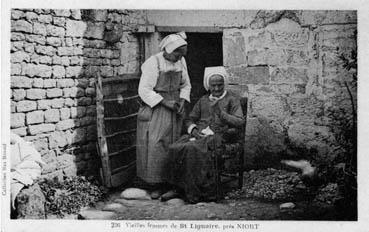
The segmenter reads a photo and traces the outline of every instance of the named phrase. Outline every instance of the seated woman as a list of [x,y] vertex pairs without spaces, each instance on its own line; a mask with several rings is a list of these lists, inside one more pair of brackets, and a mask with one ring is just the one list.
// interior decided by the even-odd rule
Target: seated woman
[[231,128],[241,128],[244,124],[244,120],[239,98],[235,95],[225,90],[228,83],[228,76],[223,66],[219,67],[209,67],[205,69],[204,80],[204,88],[210,92],[201,98],[197,102],[185,123],[188,134],[183,136],[176,142],[169,147],[170,159],[169,165],[171,173],[169,182],[184,190],[187,200],[192,203],[200,201],[214,200],[216,195],[216,176],[211,155],[213,150],[221,146],[226,136],[226,132]]

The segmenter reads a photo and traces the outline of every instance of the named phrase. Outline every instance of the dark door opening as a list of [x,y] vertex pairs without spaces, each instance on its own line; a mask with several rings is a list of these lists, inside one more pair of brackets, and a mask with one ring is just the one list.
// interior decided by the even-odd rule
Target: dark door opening
[[187,33],[188,51],[186,58],[187,65],[192,87],[191,94],[191,103],[188,109],[191,109],[200,97],[204,95],[206,91],[203,86],[203,79],[204,71],[205,67],[214,66],[222,66],[223,64],[222,34],[222,33]]

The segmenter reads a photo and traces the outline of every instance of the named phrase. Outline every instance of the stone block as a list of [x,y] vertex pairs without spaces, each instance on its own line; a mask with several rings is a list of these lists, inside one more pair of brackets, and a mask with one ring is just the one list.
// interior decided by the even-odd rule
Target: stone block
[[36,88],[43,88],[43,79],[41,78],[34,78],[33,81],[33,87]]
[[70,64],[70,62],[69,57],[65,56],[64,56],[62,57],[61,58],[61,64],[64,66],[69,66]]
[[247,84],[268,84],[270,79],[269,71],[269,67],[267,66],[244,67],[243,67],[239,67],[234,67],[228,68],[228,72],[231,74],[230,83]]
[[278,96],[261,96],[263,95],[252,98],[250,103],[251,105],[250,110],[250,114],[253,115],[262,115],[268,118],[281,119],[283,119],[291,114],[290,110],[286,102],[282,97]]
[[39,15],[38,20],[39,22],[47,24],[51,23],[52,19],[52,16],[50,15]]
[[[10,70],[11,68],[10,73],[12,75],[20,75],[22,71],[22,67],[21,64],[17,64],[11,63],[10,66]],[[11,77],[14,78],[14,76]]]
[[49,109],[45,111],[45,121],[46,123],[53,122],[58,122],[60,119],[60,113],[58,109]]
[[27,20],[27,21],[31,22],[37,19],[38,19],[38,15],[36,13],[32,12],[27,12],[26,11],[25,16]]
[[36,34],[45,36],[47,33],[46,27],[45,24],[38,23],[34,23],[33,28],[33,33]]
[[45,79],[44,82],[44,87],[47,88],[52,88],[56,87],[56,80],[52,79]]
[[50,89],[47,89],[46,92],[46,96],[49,98],[54,98],[63,96],[63,92],[62,89],[54,88]]
[[84,41],[82,38],[73,38],[73,46],[85,46]]
[[78,66],[70,66],[72,67],[67,67],[66,70],[66,75],[67,79],[69,77],[78,77],[79,75],[82,71],[82,67]]
[[57,80],[57,87],[60,88],[72,87],[76,84],[75,83],[73,79],[61,79]]
[[37,64],[24,64],[24,66],[22,66],[22,74],[30,77],[34,77],[35,76],[48,78],[51,77],[52,69],[50,66],[41,64],[35,65]]
[[55,54],[56,50],[54,47],[50,46],[36,46],[35,49],[37,53],[45,55],[52,56]]
[[24,127],[25,125],[25,114],[23,113],[14,113],[9,116],[11,116],[10,119],[10,126],[12,129],[15,128]]
[[65,106],[69,107],[77,105],[76,104],[75,100],[70,98],[66,98],[65,100],[65,104],[64,102]]
[[48,36],[63,37],[65,34],[65,29],[61,27],[51,25],[47,25],[47,34]]
[[247,64],[250,66],[262,65],[266,65],[267,64],[266,59],[266,51],[264,50],[252,50],[247,53]]
[[11,63],[19,63],[24,62],[22,61],[28,62],[30,61],[30,57],[28,53],[21,51],[16,51],[18,52],[11,53],[10,57],[11,59],[10,58]]
[[76,107],[71,107],[70,112],[71,110],[71,118],[80,118],[85,116],[86,114],[86,107],[80,106]]
[[74,166],[75,160],[76,157],[74,155],[68,154],[64,154],[62,155],[57,157],[57,160],[60,168],[71,167],[69,166]]
[[37,101],[37,109],[42,110],[51,108],[51,100],[41,100]]
[[60,65],[61,63],[61,57],[57,56],[53,56],[52,59],[52,63],[55,64]]
[[55,125],[53,124],[40,124],[38,125],[30,125],[28,128],[30,134],[33,135],[39,134],[47,132],[50,132],[55,130]]
[[47,37],[46,40],[46,44],[56,47],[58,47],[62,45],[61,39],[57,37]]
[[72,38],[67,37],[66,39],[65,37],[65,45],[69,47],[72,47],[73,46],[73,42]]
[[13,99],[15,101],[25,100],[24,99],[26,95],[26,91],[23,89],[12,89],[12,93]]
[[66,22],[66,19],[63,17],[53,17],[53,24],[57,26],[64,27]]
[[82,65],[83,61],[83,59],[77,56],[72,56],[74,57],[70,57],[70,64],[73,65]]
[[76,37],[83,37],[87,27],[87,24],[84,22],[83,21],[71,20],[68,19],[66,22],[66,34],[67,36]]
[[16,10],[12,9],[11,12],[11,19],[19,19],[23,17],[24,17],[24,12],[19,10]]
[[12,76],[11,79],[11,88],[31,88],[32,86],[32,79],[28,78],[29,77],[19,76]]
[[107,19],[107,10],[94,10],[94,17],[95,21],[100,21],[105,22]]
[[[34,47],[35,47],[33,43],[26,43],[25,41],[24,46],[24,50],[29,53],[34,53]],[[41,43],[43,41],[37,41]],[[36,37],[40,37],[42,36],[38,36]]]
[[307,69],[300,69],[291,67],[285,68],[277,67],[275,68],[271,68],[271,80],[273,83],[277,83],[279,84],[284,83],[289,84],[293,83],[294,84],[306,84],[309,78],[308,79]]
[[27,125],[42,123],[44,122],[44,112],[40,110],[38,111],[34,111],[27,113],[26,117],[26,121]]
[[72,133],[72,139],[73,143],[78,143],[86,141],[86,128],[79,128],[75,129]]
[[36,43],[41,45],[45,45],[46,41],[45,36],[41,35],[37,35],[29,34],[30,35],[26,35],[26,41],[32,43]]
[[63,96],[66,97],[76,97],[76,96],[78,89],[77,87],[73,87],[71,88],[64,88],[63,91]]
[[39,56],[38,62],[42,64],[48,64],[48,65],[52,64],[52,58],[49,56]]
[[30,89],[26,90],[26,98],[29,99],[33,100],[37,99],[41,99],[45,98],[45,90],[41,89]]
[[66,130],[74,127],[75,125],[74,120],[72,119],[69,119],[61,121],[56,124],[56,130],[60,131],[62,130]]
[[65,76],[65,68],[62,66],[58,65],[54,65],[53,67],[52,65],[52,76],[55,78],[64,78]]
[[88,21],[87,26],[84,36],[85,38],[102,39],[104,39],[103,38],[105,27],[104,23],[95,23],[89,22]]
[[77,81],[77,86],[81,88],[87,88],[89,85],[89,80],[87,79],[79,79],[75,80]]
[[20,51],[24,50],[23,49],[24,43],[23,41],[15,41],[11,42],[11,52]]
[[70,110],[70,108],[61,108],[60,111],[60,119],[63,120],[69,119],[71,115]]
[[121,63],[119,59],[112,59],[111,61],[111,65],[114,66],[119,66]]
[[[321,146],[325,146],[323,145],[326,144],[326,141],[331,141],[332,139],[332,135],[330,132],[328,127],[324,126],[320,126],[308,124],[301,124],[297,123],[289,126],[288,131],[288,136],[290,140],[291,143],[297,146],[300,146],[310,148],[316,148],[316,146],[320,143]],[[314,144],[315,147],[306,147],[310,144]],[[319,143],[310,143],[313,141],[317,142]]]
[[64,101],[66,101],[62,98],[56,98],[58,99],[54,99],[50,100],[50,104],[51,108],[58,109],[62,108],[64,105]]
[[71,10],[71,17],[74,19],[81,19],[81,10]]
[[107,66],[102,66],[101,69],[101,76],[108,77],[113,76],[113,67]]
[[25,35],[21,33],[14,32],[12,33],[11,34],[11,41],[21,41],[25,40]]
[[52,10],[52,13],[56,16],[65,17],[69,17],[71,14],[70,10],[64,9],[56,9],[58,10],[54,9],[56,10]]
[[24,20],[18,20],[16,21],[12,20],[11,23],[11,31],[17,32],[21,32],[32,33],[33,29],[32,24]]
[[88,48],[84,48],[83,51],[84,55],[87,57],[95,58],[99,58],[100,56],[100,49]]
[[247,64],[247,58],[245,52],[245,41],[244,37],[240,34],[235,35],[237,36],[224,36],[223,41],[223,57],[224,65],[226,66],[243,65]]
[[91,96],[89,97],[94,96],[96,95],[96,93],[95,88],[86,88],[85,92],[86,90],[86,96]]
[[22,137],[27,135],[27,127],[22,127],[20,128],[12,129],[11,131],[16,134]]
[[77,104],[81,106],[86,106],[91,105],[92,101],[93,100],[89,97],[82,97],[77,100]]

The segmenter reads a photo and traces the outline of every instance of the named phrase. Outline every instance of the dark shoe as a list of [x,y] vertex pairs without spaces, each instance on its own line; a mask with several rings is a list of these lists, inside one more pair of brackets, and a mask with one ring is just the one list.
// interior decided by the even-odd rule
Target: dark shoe
[[160,200],[163,201],[167,201],[174,198],[178,198],[179,197],[179,193],[175,190],[171,190],[167,192],[162,195],[161,194]]
[[157,199],[165,192],[162,190],[154,190],[150,195],[152,199]]

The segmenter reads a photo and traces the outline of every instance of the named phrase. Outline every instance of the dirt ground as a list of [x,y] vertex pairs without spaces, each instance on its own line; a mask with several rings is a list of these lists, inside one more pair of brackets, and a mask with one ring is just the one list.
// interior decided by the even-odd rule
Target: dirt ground
[[126,200],[120,201],[119,192],[110,195],[108,199],[104,202],[98,202],[94,209],[101,210],[108,205],[115,204],[119,202],[121,206],[110,211],[115,212],[112,219],[121,220],[334,220],[335,216],[333,207],[317,207],[310,204],[310,202],[295,202],[295,209],[281,210],[279,207],[282,202],[265,202],[254,199],[239,198],[235,199],[225,199],[218,202],[202,202],[195,204],[171,204],[157,200]]

